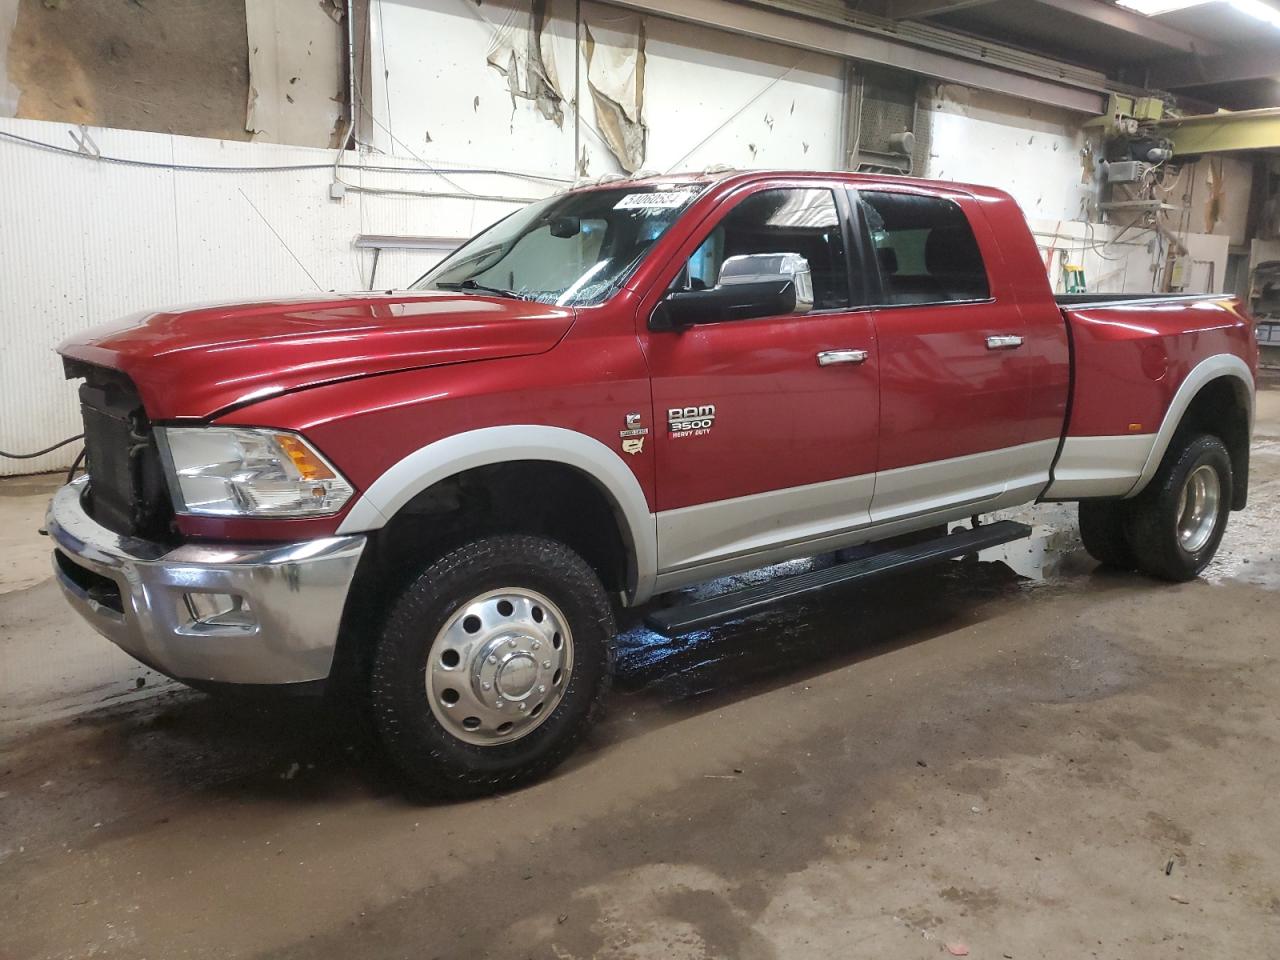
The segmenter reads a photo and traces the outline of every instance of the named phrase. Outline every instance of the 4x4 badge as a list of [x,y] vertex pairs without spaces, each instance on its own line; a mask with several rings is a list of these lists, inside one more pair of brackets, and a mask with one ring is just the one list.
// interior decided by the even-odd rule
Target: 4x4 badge
[[633,456],[642,452],[643,448],[644,438],[648,433],[648,428],[640,426],[641,414],[632,412],[625,415],[626,429],[620,431],[623,452]]

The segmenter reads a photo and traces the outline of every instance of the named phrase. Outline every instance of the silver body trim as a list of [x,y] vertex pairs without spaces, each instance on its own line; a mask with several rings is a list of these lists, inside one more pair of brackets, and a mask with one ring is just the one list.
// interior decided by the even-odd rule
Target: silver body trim
[[[805,543],[845,531],[865,527],[870,523],[870,505],[875,486],[875,474],[865,475],[770,491],[664,511],[656,515],[662,575],[740,557],[749,558],[767,550],[798,542]],[[740,569],[750,569],[760,563],[748,563]]]
[[1154,445],[1156,434],[1150,433],[1118,436],[1069,437],[1064,441],[1062,452],[1054,471],[1054,481],[1041,497],[1046,500],[1100,497],[1122,497],[1130,491],[1138,480]]
[[659,592],[808,555],[890,537],[985,512],[1032,502],[1047,483],[1057,440],[1045,440],[1002,449],[885,471],[665,511],[657,514],[661,565],[655,587]]
[[[89,517],[81,502],[88,479],[82,478],[61,488],[53,497],[45,520],[48,532],[63,560],[113,582],[119,590],[122,611],[98,602],[54,559],[55,576],[70,603],[94,629],[140,660],[180,680],[248,684],[285,684],[321,680],[329,675],[348,592],[366,541],[364,536],[340,536],[271,546],[190,544],[173,548],[116,534]],[[182,598],[186,592],[223,593],[243,598],[253,615],[253,625],[193,623]]]
[[618,453],[594,438],[568,429],[543,425],[508,425],[478,429],[443,438],[408,454],[379,477],[354,504],[336,533],[343,535],[379,529],[416,495],[441,481],[475,467],[522,460],[551,461],[574,467],[589,476],[611,500],[633,558],[632,581],[627,592],[629,603],[640,603],[652,596],[657,564],[657,543],[654,518],[638,480]]
[[1059,441],[1053,438],[957,457],[883,471],[877,473],[875,494],[871,509],[871,522],[884,523],[919,514],[930,513],[952,506],[974,507],[999,499],[1002,505],[1011,491],[1035,491],[1026,499],[1030,499],[1048,483],[1050,469]]

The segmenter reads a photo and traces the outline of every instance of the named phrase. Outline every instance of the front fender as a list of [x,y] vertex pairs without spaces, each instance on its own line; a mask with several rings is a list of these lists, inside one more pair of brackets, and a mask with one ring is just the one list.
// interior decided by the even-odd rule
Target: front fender
[[340,535],[380,529],[415,496],[440,482],[473,468],[523,460],[548,461],[574,467],[591,478],[612,501],[626,545],[632,554],[633,581],[629,586],[630,602],[639,604],[652,595],[657,566],[656,524],[640,484],[625,462],[611,449],[594,438],[572,430],[544,425],[505,425],[478,429],[442,438],[407,454],[378,477],[356,501],[336,532]]

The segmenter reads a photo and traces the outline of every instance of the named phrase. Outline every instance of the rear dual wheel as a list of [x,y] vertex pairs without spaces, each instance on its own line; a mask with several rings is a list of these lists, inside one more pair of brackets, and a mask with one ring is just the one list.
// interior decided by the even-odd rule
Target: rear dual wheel
[[550,771],[575,748],[598,713],[610,679],[614,627],[611,606],[596,573],[566,545],[541,537],[515,535],[484,538],[465,545],[432,564],[400,594],[375,645],[370,691],[376,727],[392,761],[422,792],[451,797],[473,796],[518,786]]
[[1229,515],[1233,477],[1230,456],[1221,440],[1208,433],[1174,441],[1156,474],[1144,491],[1132,500],[1085,501],[1080,504],[1080,525],[1082,538],[1089,553],[1104,564],[1124,569],[1137,569],[1152,576],[1176,582],[1193,579],[1209,564],[1218,549]]

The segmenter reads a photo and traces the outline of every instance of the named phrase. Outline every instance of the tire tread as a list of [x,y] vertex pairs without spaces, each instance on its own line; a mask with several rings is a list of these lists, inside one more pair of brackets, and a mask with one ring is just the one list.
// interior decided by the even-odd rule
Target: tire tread
[[[1221,539],[1230,510],[1232,483],[1231,460],[1226,447],[1216,435],[1206,434],[1176,435],[1158,470],[1146,489],[1133,500],[1126,524],[1127,539],[1134,551],[1139,571],[1154,577],[1172,582],[1184,582],[1196,578],[1215,554]],[[1174,525],[1178,499],[1187,476],[1198,464],[1216,461],[1221,485],[1220,517],[1214,532],[1204,547],[1192,557],[1178,543]]]
[[[610,688],[615,656],[615,629],[612,608],[596,573],[582,558],[562,543],[539,536],[517,534],[487,537],[459,546],[432,563],[400,594],[376,643],[368,689],[374,724],[389,758],[417,789],[428,795],[457,798],[477,796],[511,789],[546,775],[572,752],[601,713]],[[411,701],[406,705],[405,676],[419,671],[417,654],[424,632],[434,635],[434,627],[422,625],[420,613],[444,603],[460,603],[465,595],[449,601],[450,591],[466,594],[467,582],[483,572],[515,563],[538,569],[540,578],[553,579],[581,607],[591,611],[602,638],[602,662],[583,718],[526,762],[513,763],[506,768],[467,769],[438,744],[427,746],[407,721],[406,708],[415,709]],[[588,651],[580,625],[574,623],[575,657]],[[520,745],[546,728],[545,724],[527,737],[499,747],[472,748],[482,750],[497,750]],[[431,713],[424,694],[419,709]],[[569,683],[578,683],[577,664]],[[447,737],[433,717],[428,722]]]

